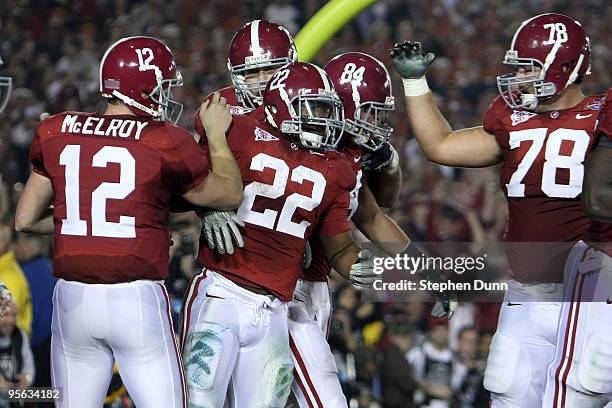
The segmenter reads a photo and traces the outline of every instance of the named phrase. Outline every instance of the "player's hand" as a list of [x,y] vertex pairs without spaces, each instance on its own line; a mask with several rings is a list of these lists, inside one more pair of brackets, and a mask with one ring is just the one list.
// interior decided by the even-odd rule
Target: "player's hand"
[[9,290],[4,284],[0,282],[0,316],[4,316],[10,309],[10,305],[13,300],[12,294]]
[[305,250],[303,255],[302,264],[302,270],[306,271],[309,268],[312,261],[312,252],[311,247],[309,242],[307,240]]
[[209,138],[219,133],[225,134],[232,122],[232,116],[230,113],[230,108],[225,98],[220,96],[219,92],[215,92],[212,97],[206,100],[200,105],[199,116],[207,135]]
[[403,79],[415,79],[424,76],[429,67],[435,59],[435,55],[431,52],[423,55],[421,44],[420,42],[414,42],[407,41],[395,44],[395,46],[389,50],[389,54],[394,64],[396,69]]
[[355,286],[365,288],[371,288],[376,280],[380,279],[380,275],[374,272],[374,256],[369,250],[362,249],[358,255],[359,258],[351,267],[348,280]]
[[458,302],[457,300],[456,293],[447,291],[440,294],[440,299],[435,303],[433,308],[431,312],[431,316],[438,318],[446,316],[450,319],[458,306]]
[[380,148],[374,151],[370,151],[362,155],[361,161],[362,167],[365,171],[380,170],[384,170],[391,173],[395,171],[399,165],[399,155],[392,145],[386,141]]
[[244,247],[244,241],[238,227],[245,227],[244,222],[232,211],[210,211],[202,214],[201,218],[206,242],[209,248],[215,250],[222,255],[226,253],[230,255],[234,253],[234,243],[240,248]]

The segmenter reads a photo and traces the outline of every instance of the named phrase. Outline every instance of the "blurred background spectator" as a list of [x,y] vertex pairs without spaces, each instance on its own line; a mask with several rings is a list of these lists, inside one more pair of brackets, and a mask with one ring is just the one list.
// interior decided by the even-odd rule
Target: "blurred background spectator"
[[16,323],[18,311],[15,302],[11,302],[8,312],[0,317],[0,407],[7,407],[18,406],[17,403],[10,404],[7,399],[7,394],[9,389],[19,389],[24,390],[28,388],[32,385],[35,373],[34,361],[30,345],[29,338],[25,331],[17,327]]
[[32,307],[33,317],[32,324],[31,343],[36,369],[36,374],[34,386],[46,387],[51,386],[50,358],[52,308],[52,297],[57,279],[53,275],[52,264],[47,256],[49,238],[30,234],[18,233],[15,251],[21,267],[31,290]]
[[413,369],[409,363],[405,356],[409,351],[412,345],[413,339],[413,331],[410,323],[402,322],[393,322],[388,327],[388,344],[382,356],[382,363],[380,368],[381,374],[381,379],[383,408],[409,408],[416,407],[414,400],[414,395],[418,387]]
[[[0,9],[0,54],[5,63],[1,72],[14,78],[14,94],[0,121],[0,222],[12,227],[14,207],[29,172],[28,149],[32,134],[42,114],[68,110],[99,111],[104,108],[98,94],[97,76],[99,60],[107,46],[124,35],[150,35],[163,39],[175,53],[186,85],[175,97],[186,105],[180,124],[191,129],[196,108],[205,95],[230,83],[226,67],[228,45],[233,34],[243,23],[256,18],[267,18],[285,25],[294,35],[325,2],[320,0],[38,0],[3,0]],[[480,125],[483,111],[497,94],[495,77],[510,70],[500,63],[516,28],[525,19],[544,12],[561,12],[581,21],[591,39],[592,53],[592,74],[582,86],[587,94],[605,93],[611,83],[612,41],[608,27],[612,17],[612,3],[604,0],[520,0],[512,2],[497,0],[380,0],[345,27],[321,51],[314,62],[322,65],[339,53],[349,51],[369,52],[390,67],[387,49],[396,42],[409,39],[422,41],[426,50],[435,52],[438,58],[427,77],[440,108],[454,128]],[[382,368],[391,343],[404,352],[409,336],[411,353],[422,356],[426,347],[441,358],[439,376],[428,377],[428,369],[419,377],[442,383],[436,391],[452,389],[452,397],[439,397],[452,407],[485,407],[486,397],[479,380],[499,311],[492,303],[463,303],[447,327],[427,318],[432,305],[413,299],[405,303],[361,303],[359,293],[336,278],[332,283],[335,309],[330,330],[330,341],[351,407],[380,407],[389,379]],[[390,117],[396,133],[392,142],[401,154],[404,177],[401,199],[391,214],[415,242],[473,241],[470,250],[487,254],[488,273],[502,273],[507,267],[499,242],[506,227],[507,205],[498,185],[498,169],[455,169],[427,162],[408,130],[400,78],[392,73],[398,111]],[[29,332],[31,322],[29,280],[34,304],[33,348],[48,348],[49,300],[55,280],[49,275],[49,243],[19,236],[16,250],[28,281],[14,259],[11,229],[0,228],[0,279],[7,273],[20,277],[17,290],[9,285],[19,304],[18,326]],[[169,288],[176,319],[187,280],[197,271],[193,251],[198,247],[199,219],[191,213],[170,220],[172,239]],[[112,403],[116,408],[130,405],[123,394]],[[405,322],[407,329],[390,328],[390,322]],[[415,384],[407,377],[405,390]]]
[[31,334],[32,324],[32,306],[31,295],[29,285],[21,268],[18,263],[13,251],[12,238],[13,235],[12,230],[8,225],[0,224],[0,281],[4,283],[11,293],[16,304],[18,312],[17,317],[17,326],[29,335]]

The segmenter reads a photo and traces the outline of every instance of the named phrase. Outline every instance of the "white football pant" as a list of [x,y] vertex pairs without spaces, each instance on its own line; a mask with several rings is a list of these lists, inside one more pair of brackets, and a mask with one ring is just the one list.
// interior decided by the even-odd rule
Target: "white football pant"
[[283,408],[289,395],[293,368],[289,346],[287,319],[287,304],[274,297],[254,293],[237,285],[230,280],[211,270],[206,270],[194,278],[189,288],[184,308],[181,346],[189,395],[189,404],[194,407],[223,408],[227,399],[228,407],[245,408]]
[[496,331],[490,346],[484,378],[484,387],[491,392],[491,408],[536,408],[541,406],[546,380],[546,374],[548,366],[554,357],[562,295],[562,284],[526,284],[513,280],[509,280]]
[[113,363],[117,362],[121,377],[131,397],[138,408],[157,408],[161,407],[186,408],[185,387],[171,319],[169,299],[163,283],[145,280],[116,284],[88,284],[60,279],[55,286],[53,301],[51,356],[53,386],[63,388],[63,400],[55,405],[61,408],[98,408],[102,406],[112,377]]
[[565,302],[562,309],[558,334],[557,348],[554,360],[549,367],[543,408],[600,408],[606,406],[607,402],[612,400],[612,258],[604,253],[588,246],[582,241],[575,245],[567,261],[565,272]]
[[294,379],[291,388],[299,406],[303,408],[315,407],[320,408],[347,408],[347,402],[340,385],[336,363],[326,338],[331,312],[331,301],[327,282],[311,282],[298,280],[293,299],[289,305],[289,320],[290,345],[295,367],[294,372]]

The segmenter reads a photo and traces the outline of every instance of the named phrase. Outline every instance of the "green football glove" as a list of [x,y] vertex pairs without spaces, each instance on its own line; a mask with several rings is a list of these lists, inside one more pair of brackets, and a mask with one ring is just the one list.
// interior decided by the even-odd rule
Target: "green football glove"
[[402,78],[407,79],[416,79],[424,76],[430,66],[435,59],[435,55],[431,52],[423,55],[422,47],[420,42],[414,42],[406,41],[404,42],[395,44],[395,46],[389,50],[389,54],[394,64],[396,69]]

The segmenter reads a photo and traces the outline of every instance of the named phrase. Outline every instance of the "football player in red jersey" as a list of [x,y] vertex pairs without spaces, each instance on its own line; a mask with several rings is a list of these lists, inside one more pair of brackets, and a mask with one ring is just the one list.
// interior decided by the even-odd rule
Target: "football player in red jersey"
[[[256,110],[262,104],[263,98],[262,94],[269,80],[279,68],[289,63],[297,62],[297,51],[293,38],[285,28],[273,22],[265,20],[252,20],[235,33],[230,43],[227,65],[232,85],[221,89],[217,91],[227,100],[233,115],[239,115],[255,113],[258,120],[264,120],[263,110]],[[197,134],[201,133],[199,129],[201,125],[196,114],[195,124]],[[210,98],[211,94],[206,98]]]
[[605,99],[600,100],[601,112],[598,116],[597,144],[587,161],[582,198],[586,214],[592,219],[585,239],[576,244],[569,255],[565,271],[565,291],[558,332],[555,358],[549,367],[543,407],[548,408],[583,407],[602,407],[612,400],[612,342],[609,335],[612,331],[612,171],[612,90],[609,89]]
[[[287,304],[292,298],[307,241],[315,232],[321,239],[322,245],[332,265],[338,272],[357,285],[370,286],[375,278],[372,255],[354,244],[349,225],[349,192],[355,185],[355,175],[346,159],[333,149],[337,146],[343,127],[342,105],[326,72],[312,64],[294,63],[281,68],[268,82],[262,108],[267,122],[259,122],[249,115],[235,116],[228,134],[228,141],[241,169],[245,186],[244,198],[236,214],[245,222],[243,237],[246,245],[232,255],[221,255],[201,243],[198,259],[205,269],[190,284],[184,307],[181,344],[190,400],[195,405],[222,407],[227,397],[231,406],[245,407],[284,406],[289,394],[293,369],[287,328]],[[206,150],[206,134],[200,136]]]
[[[395,109],[389,74],[383,64],[373,57],[363,53],[349,52],[334,58],[324,67],[343,103],[346,124],[341,149],[352,169],[356,180],[355,187],[350,194],[350,217],[355,225],[365,236],[386,253],[393,255],[402,251],[408,246],[409,240],[402,230],[381,210],[368,186],[369,180],[363,176],[361,156],[369,152],[375,152],[387,144],[393,130],[387,122],[387,114]],[[336,364],[326,339],[331,307],[328,280],[332,267],[326,256],[319,239],[315,236],[311,240],[312,260],[306,270],[301,273],[295,290],[294,297],[289,306],[289,322],[290,342],[295,368],[292,390],[300,407],[320,406],[327,407],[348,407],[338,379]]]
[[[132,37],[119,40],[107,49],[100,64],[100,93],[109,101],[105,113],[66,112],[52,116],[40,123],[32,140],[31,155],[33,170],[18,204],[15,227],[20,231],[55,234],[54,257],[54,274],[59,278],[53,298],[52,349],[53,386],[63,388],[63,398],[57,407],[101,407],[106,394],[116,359],[124,384],[138,407],[186,407],[185,387],[172,327],[168,296],[162,280],[168,275],[168,233],[165,225],[171,197],[178,195],[195,205],[213,206],[221,209],[236,208],[242,197],[242,185],[239,170],[226,142],[225,133],[232,121],[228,106],[218,95],[202,105],[200,116],[207,130],[211,165],[189,133],[174,125],[182,106],[171,99],[173,88],[183,84],[172,53],[160,40],[149,37]],[[47,216],[47,209],[52,202],[53,214]]]
[[[506,237],[511,277],[499,320],[498,329],[490,348],[484,382],[486,387],[492,394],[492,406],[541,407],[547,368],[554,356],[562,294],[563,267],[572,243],[584,238],[589,222],[582,211],[580,199],[585,159],[594,145],[600,97],[586,96],[581,92],[580,83],[589,72],[590,54],[588,39],[584,30],[578,22],[562,14],[543,14],[523,22],[516,32],[503,62],[515,68],[515,73],[498,77],[499,96],[485,112],[483,126],[453,131],[435,105],[424,76],[434,58],[433,54],[422,55],[420,43],[400,43],[389,52],[404,82],[409,121],[421,147],[430,160],[450,166],[479,167],[502,163],[501,186],[508,199],[509,221]],[[520,242],[542,243],[517,247]],[[535,249],[526,254],[528,247]]]
[[[231,111],[233,115],[252,114],[258,121],[264,121],[264,111],[256,108],[262,105],[262,92],[272,75],[281,67],[290,62],[296,62],[298,56],[293,38],[285,28],[275,23],[264,20],[255,20],[248,23],[237,32],[232,39],[229,49],[228,66],[233,86],[224,88],[219,91],[232,106]],[[398,199],[401,185],[401,170],[399,166],[399,156],[391,144],[384,142],[375,149],[371,147],[360,157],[363,165],[363,170],[370,174],[370,187],[378,204],[383,207],[392,207]],[[205,226],[206,243],[220,253],[234,253],[234,241],[240,248],[244,244],[238,228],[243,222],[232,212],[209,211],[202,214],[202,219]],[[201,134],[201,125],[196,114],[195,124],[196,132]]]

